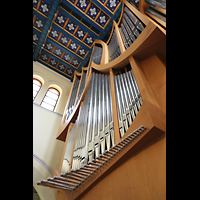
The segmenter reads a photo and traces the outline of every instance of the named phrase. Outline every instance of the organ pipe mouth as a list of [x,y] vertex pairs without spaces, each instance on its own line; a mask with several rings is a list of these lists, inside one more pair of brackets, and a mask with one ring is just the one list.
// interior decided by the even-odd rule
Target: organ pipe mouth
[[104,140],[104,137],[101,137],[100,140],[100,142]]
[[99,143],[95,143],[95,148],[99,146]]

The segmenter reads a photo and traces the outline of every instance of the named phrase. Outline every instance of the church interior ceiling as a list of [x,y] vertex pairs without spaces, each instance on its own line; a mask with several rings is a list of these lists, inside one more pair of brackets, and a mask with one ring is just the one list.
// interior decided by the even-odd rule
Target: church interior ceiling
[[117,21],[120,15],[122,8],[122,2],[118,0],[55,0],[33,0],[33,60],[38,62],[64,76],[72,81],[73,77],[75,71],[81,72],[83,67],[87,67],[90,57],[95,39],[100,39],[106,42],[110,35],[113,22],[113,20]]

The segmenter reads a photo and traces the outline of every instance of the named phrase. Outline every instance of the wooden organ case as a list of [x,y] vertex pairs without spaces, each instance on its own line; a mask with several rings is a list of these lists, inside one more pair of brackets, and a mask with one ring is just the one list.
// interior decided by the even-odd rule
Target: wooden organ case
[[57,196],[56,200],[67,199],[79,199],[85,194],[100,180],[120,165],[120,163],[158,137],[165,137],[166,125],[166,42],[165,33],[157,26],[148,19],[139,11],[126,1],[123,1],[122,13],[117,24],[113,20],[112,33],[106,44],[100,40],[96,40],[93,49],[88,67],[82,69],[82,73],[75,73],[71,91],[68,99],[59,130],[57,135],[57,139],[65,142],[64,148],[59,170],[54,170],[54,177],[50,177],[46,180],[41,180],[37,184],[58,190]]

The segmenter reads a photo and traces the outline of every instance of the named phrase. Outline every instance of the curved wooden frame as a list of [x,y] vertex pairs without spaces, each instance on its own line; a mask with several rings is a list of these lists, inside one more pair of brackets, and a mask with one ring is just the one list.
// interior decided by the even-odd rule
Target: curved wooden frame
[[[67,102],[63,115],[61,122],[61,124],[58,131],[56,139],[58,139],[62,141],[65,141],[66,137],[67,129],[69,128],[69,124],[72,122],[74,122],[77,116],[79,107],[80,107],[80,103],[83,97],[84,92],[85,94],[86,84],[85,82],[85,87],[83,91],[82,96],[80,98],[79,102],[77,102],[77,98],[76,96],[75,107],[68,120],[65,122],[66,111],[67,111],[68,106],[70,98],[68,98]],[[83,72],[87,70],[88,72],[87,68],[88,69],[87,67],[83,67],[81,73],[75,72],[73,81],[71,89],[69,96],[71,96],[71,95],[73,88],[76,77],[77,76],[81,76],[81,80],[82,78],[82,76]],[[77,95],[78,94],[80,87],[80,85],[77,91]],[[88,82],[87,76],[86,78],[86,82],[87,80]],[[88,85],[89,83],[87,82],[87,83]]]
[[[121,68],[131,62],[136,64],[137,60],[139,61],[151,55],[158,54],[164,59],[166,53],[164,47],[163,49],[163,44],[165,44],[166,40],[165,36],[162,31],[135,8],[130,4],[125,0],[123,6],[126,5],[146,26],[145,28],[139,36],[126,51],[125,49],[119,32],[118,26],[122,17],[123,13],[122,11],[118,25],[114,20],[111,33],[113,33],[115,27],[116,30],[118,41],[122,54],[111,62],[109,62],[109,57],[108,44],[111,36],[106,43],[100,40],[95,40],[94,44],[97,43],[102,45],[102,57],[100,65],[93,63],[91,58],[88,66],[89,66],[92,61],[91,68],[92,69],[89,73],[88,67],[82,69],[82,76],[83,70],[87,70],[87,76],[91,75],[93,69],[103,73],[108,73],[112,76],[114,76],[112,69],[117,69]],[[83,100],[86,92],[89,85],[90,78],[87,78],[82,96],[78,102],[76,102],[73,112],[70,117],[66,123],[64,123],[64,118],[68,104],[68,101],[64,112],[62,122],[57,135],[56,139],[60,140],[65,141],[68,127],[70,123],[76,119],[80,106],[80,104]],[[116,117],[117,116],[116,107],[113,107],[113,119],[118,121]],[[116,132],[115,137],[118,142],[120,138]],[[113,105],[117,104],[116,103],[116,98],[112,98],[114,99]],[[141,89],[140,89],[142,98],[144,97],[142,93]],[[114,88],[111,83],[111,87],[114,91]],[[112,97],[115,96],[113,91]],[[75,74],[80,76],[80,73]],[[137,76],[136,76],[136,80],[138,83]],[[117,128],[116,122],[114,125]],[[142,86],[138,85],[139,88]],[[120,128],[118,127],[117,131]],[[132,67],[133,73],[134,71]],[[114,78],[113,81],[114,84]],[[70,93],[71,96],[71,90]]]
[[129,57],[133,56],[138,59],[140,60],[152,54],[158,53],[159,49],[165,40],[165,36],[162,33],[154,24],[150,23],[149,23],[139,36],[131,46],[118,57],[112,61],[108,63],[106,63],[100,66],[94,65],[94,68],[99,71],[104,72],[108,72],[110,68],[120,68],[124,65],[128,64],[128,61]]
[[97,38],[94,43],[94,47],[96,43],[97,44],[100,44],[102,47],[102,55],[100,65],[96,64],[92,61],[92,66],[97,66],[97,67],[103,64],[105,64],[109,62],[109,53],[107,44],[101,40],[97,40]]

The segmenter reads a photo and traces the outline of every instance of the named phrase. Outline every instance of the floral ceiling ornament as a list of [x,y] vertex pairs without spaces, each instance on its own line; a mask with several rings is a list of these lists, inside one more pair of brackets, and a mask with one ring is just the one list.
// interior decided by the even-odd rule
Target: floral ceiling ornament
[[59,23],[63,23],[64,21],[63,16],[59,17],[58,16]]
[[46,12],[47,10],[47,13],[49,9],[47,8],[47,4],[43,4],[45,5],[41,5],[43,12]]
[[69,30],[74,30],[73,24],[68,24]]
[[96,8],[90,8],[91,15],[96,15]]
[[80,0],[81,7],[86,7],[87,5],[85,2],[85,0]]

